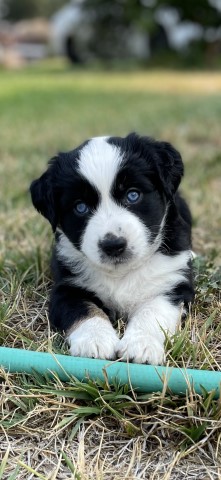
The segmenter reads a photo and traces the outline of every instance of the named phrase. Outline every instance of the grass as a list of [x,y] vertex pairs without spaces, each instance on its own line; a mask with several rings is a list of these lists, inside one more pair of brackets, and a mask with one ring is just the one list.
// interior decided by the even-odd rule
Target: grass
[[[170,141],[182,152],[186,173],[182,189],[190,204],[194,219],[193,248],[200,256],[195,260],[196,300],[187,321],[172,339],[167,339],[167,360],[170,365],[220,370],[221,355],[220,288],[221,284],[220,253],[221,215],[220,202],[221,180],[221,149],[220,128],[221,106],[221,73],[188,73],[163,71],[111,72],[75,70],[58,63],[47,63],[12,73],[1,70],[0,85],[0,224],[0,345],[67,354],[67,347],[60,335],[50,330],[47,319],[47,301],[51,283],[49,268],[50,243],[52,238],[49,226],[32,208],[28,192],[29,182],[42,172],[48,159],[59,150],[68,150],[89,136],[109,134],[125,134],[133,130]],[[201,396],[190,389],[184,397],[178,397],[167,391],[144,395],[131,391],[130,386],[95,382],[83,384],[73,379],[66,383],[36,373],[32,376],[9,374],[1,370],[0,413],[0,479],[95,479],[99,480],[142,479],[221,479],[221,403],[214,399],[214,393],[203,390]]]

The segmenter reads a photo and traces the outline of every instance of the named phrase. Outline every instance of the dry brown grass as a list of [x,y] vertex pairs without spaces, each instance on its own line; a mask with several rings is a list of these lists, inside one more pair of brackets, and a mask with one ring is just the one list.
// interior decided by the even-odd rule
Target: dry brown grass
[[[53,155],[58,149],[68,149],[88,136],[110,132],[124,133],[135,130],[172,141],[182,151],[187,173],[182,188],[190,203],[194,218],[193,241],[195,250],[201,255],[196,262],[197,295],[195,304],[186,324],[167,346],[168,365],[173,365],[221,370],[221,300],[220,295],[221,273],[219,268],[221,248],[220,240],[221,226],[220,194],[221,188],[220,124],[221,102],[219,94],[221,87],[220,73],[188,74],[169,72],[141,72],[128,74],[89,72],[65,72],[63,67],[50,71],[44,67],[12,75],[3,72],[1,80],[0,107],[2,122],[0,149],[2,161],[0,167],[1,207],[0,216],[0,271],[1,275],[0,340],[2,345],[42,351],[68,352],[60,334],[51,331],[47,321],[47,303],[51,280],[48,266],[51,234],[45,222],[34,211],[26,194],[29,181],[44,169],[47,156]],[[31,376],[10,374],[1,370],[0,413],[0,479],[11,480],[51,479],[104,480],[126,480],[149,479],[154,480],[221,479],[221,406],[212,393],[195,394],[191,389],[184,398],[164,392],[150,395],[141,395],[124,386],[93,383],[80,385],[76,382],[62,383],[56,378],[51,380],[36,373]]]

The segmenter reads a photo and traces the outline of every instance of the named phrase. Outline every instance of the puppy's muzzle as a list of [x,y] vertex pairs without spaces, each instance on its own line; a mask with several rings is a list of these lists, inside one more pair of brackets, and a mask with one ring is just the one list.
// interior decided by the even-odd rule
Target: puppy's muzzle
[[121,237],[116,236],[110,233],[109,233],[105,235],[105,237],[99,243],[99,247],[103,253],[109,257],[119,257],[124,254],[125,251],[127,246],[127,242],[125,238],[121,236]]

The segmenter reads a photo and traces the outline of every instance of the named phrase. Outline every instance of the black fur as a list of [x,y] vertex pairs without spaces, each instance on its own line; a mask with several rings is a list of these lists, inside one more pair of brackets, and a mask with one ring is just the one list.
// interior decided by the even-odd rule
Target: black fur
[[[124,157],[123,165],[119,172],[112,186],[111,194],[118,203],[136,214],[151,232],[151,236],[153,240],[158,234],[161,221],[167,205],[169,204],[164,231],[164,235],[159,250],[166,255],[173,256],[191,247],[191,217],[189,209],[186,203],[177,191],[184,172],[181,156],[169,143],[156,141],[147,137],[140,137],[135,134],[131,134],[124,138],[116,137],[109,138],[108,142],[119,147]],[[83,178],[79,174],[77,170],[79,153],[85,144],[68,153],[61,153],[50,161],[48,169],[39,179],[34,181],[30,187],[33,203],[36,209],[50,221],[53,231],[59,226],[76,248],[80,248],[82,234],[91,216],[98,206],[100,201],[99,192]],[[75,321],[88,316],[91,304],[102,310],[111,318],[116,315],[116,311],[110,312],[96,295],[79,287],[73,286],[73,273],[68,267],[63,265],[54,251],[52,266],[55,284],[51,296],[49,314],[52,325],[67,331]],[[187,306],[193,300],[194,294],[192,282],[191,265],[189,264],[186,271],[188,281],[184,284],[177,285],[169,295],[176,305],[182,302]],[[125,193],[131,186],[140,190],[142,194],[139,202],[133,205],[128,205],[125,199]],[[89,207],[88,215],[80,216],[73,208],[78,200],[85,202]],[[60,235],[56,233],[55,241],[57,243]]]

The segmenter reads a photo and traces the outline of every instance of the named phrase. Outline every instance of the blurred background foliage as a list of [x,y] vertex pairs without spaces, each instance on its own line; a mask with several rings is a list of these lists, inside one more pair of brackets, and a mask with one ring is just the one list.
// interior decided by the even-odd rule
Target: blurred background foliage
[[[171,7],[177,9],[181,19],[196,22],[205,27],[210,26],[220,26],[220,18],[217,7],[221,4],[220,0],[215,1],[201,0],[194,1],[190,0],[98,0],[86,0],[84,1],[73,1],[72,4],[82,4],[84,8],[92,8],[96,19],[102,22],[108,17],[114,19],[117,23],[122,21],[125,23],[135,22],[143,28],[149,28],[148,16],[152,17],[159,7]],[[38,16],[50,17],[57,9],[67,4],[67,0],[1,0],[2,10],[5,18],[12,20],[20,20],[24,18],[32,18]]]
[[14,21],[31,18],[40,17],[40,16],[48,18],[59,8],[68,3],[64,0],[4,0],[0,0],[1,9],[2,17],[8,20]]
[[153,62],[164,65],[180,66],[220,66],[221,50],[221,0],[92,0],[77,0],[73,1],[59,0],[0,0],[0,15],[2,20],[11,24],[24,20],[39,18],[47,20],[50,30],[47,54],[59,54],[66,55],[72,63],[82,63],[101,58],[102,61],[133,59],[149,64]]

